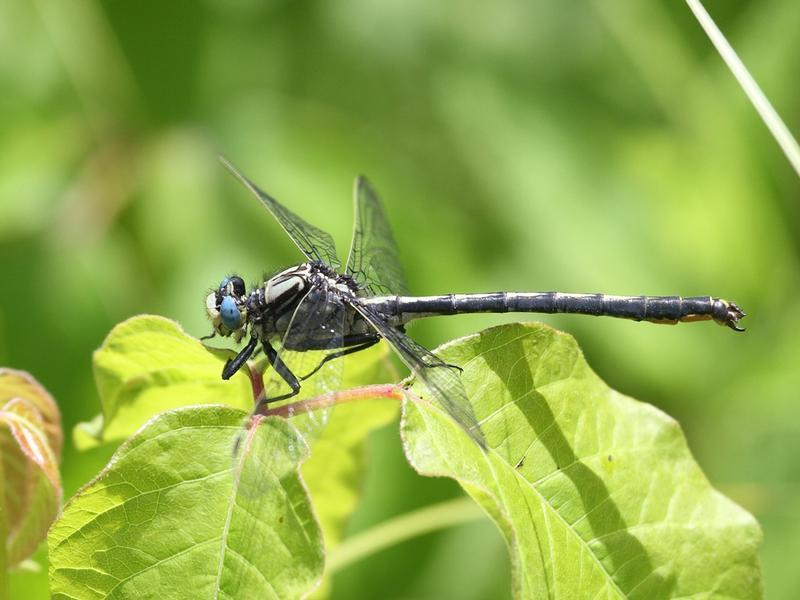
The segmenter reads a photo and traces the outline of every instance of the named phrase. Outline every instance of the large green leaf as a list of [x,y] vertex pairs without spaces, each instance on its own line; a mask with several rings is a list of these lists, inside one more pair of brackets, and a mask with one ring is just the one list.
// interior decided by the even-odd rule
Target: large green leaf
[[226,351],[211,351],[195,338],[186,335],[178,324],[160,316],[144,315],[128,319],[114,328],[94,355],[94,375],[101,402],[103,414],[91,422],[79,424],[74,431],[75,444],[80,448],[89,448],[103,441],[124,440],[152,417],[162,411],[182,406],[212,403],[221,403],[246,410],[253,404],[249,381],[244,373],[237,374],[229,381],[223,381],[220,375]]
[[[152,417],[162,411],[183,406],[206,404],[222,404],[248,411],[253,407],[253,394],[250,381],[244,368],[229,381],[222,380],[221,374],[224,363],[232,354],[229,350],[213,349],[185,333],[178,323],[159,316],[141,315],[129,319],[114,327],[94,356],[94,374],[103,412],[90,422],[78,424],[74,432],[75,445],[83,449],[95,446],[99,443],[125,439]],[[344,374],[340,387],[349,387],[396,377],[386,359],[387,349],[381,344],[369,350],[338,360]],[[315,376],[303,383],[302,394],[295,399],[311,397],[328,391]],[[281,381],[270,368],[265,373],[266,386]],[[349,410],[344,410],[340,418],[350,422]],[[317,361],[313,357],[307,361],[313,368]],[[298,413],[294,420],[302,421],[304,417]]]
[[[612,391],[588,368],[572,338],[541,325],[501,326],[453,343],[440,350],[444,359],[464,367],[462,376],[490,449],[483,450],[441,411],[425,402],[425,390],[413,388],[423,401],[407,405],[403,430],[408,458],[422,474],[455,477],[496,522],[509,543],[516,594],[520,597],[665,597],[700,595],[751,598],[762,592],[756,553],[761,533],[753,518],[712,488],[692,458],[678,424],[658,410]],[[297,472],[306,442],[288,422],[272,418],[252,430],[238,464],[243,476],[236,482],[231,443],[241,431],[245,412],[219,406],[187,407],[160,415],[122,447],[103,474],[72,501],[50,535],[54,592],[126,595],[128,588],[180,595],[179,574],[187,568],[206,585],[199,593],[262,594],[267,580],[279,597],[308,594],[321,580],[323,550],[337,544],[357,498],[363,471],[363,442],[368,430],[392,418],[396,407],[385,401],[338,405],[324,432],[312,439],[314,453],[302,468],[316,505],[314,511]],[[158,403],[139,403],[135,395],[127,407],[145,410],[169,401],[170,381],[177,381],[178,397],[195,366],[179,353],[186,337],[177,327],[163,327],[162,320],[145,317],[123,324],[139,336],[137,344],[121,345],[110,364],[125,377],[109,377],[97,387],[114,398],[133,381],[144,381],[140,394],[163,394]],[[380,366],[385,350],[376,351],[351,364],[347,386],[386,375]],[[305,538],[274,553],[270,535],[284,538],[282,512],[291,508],[310,517],[294,522]],[[223,525],[242,507],[237,527],[248,529],[249,536],[231,537]],[[174,348],[150,362],[147,357],[149,343]],[[203,377],[218,376],[220,360],[213,356]],[[146,374],[166,370],[179,376],[163,380]],[[327,539],[324,545],[313,513],[317,512]],[[250,387],[245,381],[242,403],[250,402]],[[293,585],[280,577],[283,572],[294,574]],[[263,501],[251,504],[253,486]],[[124,356],[135,345],[132,361]]]
[[[659,410],[613,391],[589,368],[573,338],[540,324],[517,324],[490,329],[442,348],[441,357],[464,368],[463,379],[491,449],[483,451],[443,413],[424,402],[405,403],[403,430],[408,458],[422,474],[455,477],[496,522],[507,541],[513,567],[513,587],[519,598],[665,598],[678,597],[759,598],[762,593],[760,568],[757,556],[762,531],[752,516],[713,489],[691,455],[678,423]],[[425,399],[425,391],[416,383],[414,389]]]
[[[6,534],[0,541],[5,545],[7,566],[16,566],[31,555],[44,538],[51,523],[58,513],[62,496],[62,488],[58,465],[61,452],[62,434],[58,409],[52,397],[36,380],[27,373],[3,368],[0,372],[0,476],[3,480],[0,490],[0,519],[4,520],[2,528]],[[0,570],[4,570],[5,565],[0,565]]]
[[180,408],[161,414],[120,447],[106,469],[67,505],[49,535],[51,590],[55,598],[155,597],[164,598],[296,598],[310,590],[321,575],[323,556],[321,533],[297,469],[308,452],[304,441],[284,419],[271,417],[250,429],[235,459],[231,445],[241,428],[244,412],[218,406]]
[[[105,417],[96,418],[94,426],[85,423],[76,428],[75,437],[79,447],[91,446],[101,439],[115,439],[132,434],[140,425],[160,412],[192,404],[211,402],[249,409],[253,401],[251,385],[247,377],[237,375],[232,382],[223,382],[219,376],[227,353],[208,350],[173,322],[160,317],[140,316],[131,319],[115,327],[95,355],[95,372]],[[359,498],[365,471],[364,446],[368,432],[396,418],[398,402],[384,400],[375,402],[353,402],[338,406],[326,416],[327,426],[311,436],[306,435],[303,442],[312,444],[313,452],[302,468],[303,479],[315,504],[315,514],[323,529],[326,549],[331,549],[341,538],[347,521]],[[344,372],[343,387],[397,378],[386,358],[387,348],[382,344],[341,360]],[[222,453],[231,456],[231,445],[245,423],[245,412],[239,412],[238,429],[229,430],[228,449]],[[312,378],[303,384],[304,398],[324,391]],[[299,425],[302,432],[307,415],[297,414],[287,422]],[[192,440],[200,454],[209,451],[199,435]],[[190,531],[194,525],[192,514],[180,526]],[[142,530],[157,526],[153,521],[139,525]],[[198,405],[184,410],[203,410]],[[79,503],[84,491],[74,501]],[[88,564],[80,568],[92,570]]]

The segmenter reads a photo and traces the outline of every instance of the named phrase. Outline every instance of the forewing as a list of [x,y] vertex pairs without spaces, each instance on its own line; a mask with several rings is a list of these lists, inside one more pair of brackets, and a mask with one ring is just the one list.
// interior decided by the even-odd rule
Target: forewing
[[484,437],[467,396],[465,389],[455,368],[446,364],[434,354],[420,345],[404,333],[391,326],[372,307],[362,304],[356,297],[348,300],[349,304],[369,322],[397,353],[412,372],[425,384],[431,395],[462,427],[482,447],[486,446]]
[[323,262],[337,270],[341,267],[333,239],[328,233],[311,225],[267,194],[252,182],[223,157],[220,157],[221,162],[236,177],[258,198],[276,219],[294,242],[309,260],[318,260]]
[[396,243],[378,195],[367,179],[361,176],[356,179],[354,196],[355,206],[355,222],[352,242],[347,264],[347,271],[361,286],[368,295],[407,295],[407,286]]

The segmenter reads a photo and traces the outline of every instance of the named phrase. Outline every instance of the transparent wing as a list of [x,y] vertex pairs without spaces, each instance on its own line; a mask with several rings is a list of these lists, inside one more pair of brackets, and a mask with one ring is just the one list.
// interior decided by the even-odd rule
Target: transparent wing
[[465,430],[482,447],[486,446],[484,437],[457,371],[402,332],[389,325],[374,309],[359,302],[357,298],[347,300],[351,306],[367,320],[390,345],[408,367],[427,387],[431,395]]
[[[341,348],[345,314],[345,306],[341,301],[338,294],[324,288],[312,288],[295,310],[278,351],[278,357],[292,372],[299,379],[315,369],[329,352]],[[298,401],[337,391],[342,386],[344,360],[333,360],[326,363],[310,379],[300,381],[301,389],[299,394],[280,403],[271,403],[268,407],[273,408],[285,403],[294,406]],[[292,413],[292,422],[311,445],[328,421],[332,410],[328,407],[306,412]],[[280,375],[273,368],[268,368],[264,375],[265,392],[268,398],[287,392],[289,388]]]
[[334,242],[330,234],[311,225],[281,204],[263,191],[247,178],[223,157],[220,157],[221,162],[236,177],[255,195],[256,195],[280,224],[294,242],[309,260],[318,260],[323,262],[337,270],[342,266],[338,258]]
[[397,247],[378,195],[366,178],[360,176],[356,179],[354,196],[355,206],[355,221],[353,237],[347,264],[346,272],[354,278],[368,295],[408,295],[407,286]]

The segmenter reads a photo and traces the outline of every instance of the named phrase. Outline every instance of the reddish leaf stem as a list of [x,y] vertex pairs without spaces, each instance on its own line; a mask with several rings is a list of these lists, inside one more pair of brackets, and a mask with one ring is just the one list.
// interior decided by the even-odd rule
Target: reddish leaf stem
[[324,408],[346,402],[378,398],[388,398],[398,400],[402,400],[407,391],[397,384],[380,384],[360,387],[325,394],[308,399],[268,409],[263,414],[267,416],[275,415],[286,418],[293,415]]

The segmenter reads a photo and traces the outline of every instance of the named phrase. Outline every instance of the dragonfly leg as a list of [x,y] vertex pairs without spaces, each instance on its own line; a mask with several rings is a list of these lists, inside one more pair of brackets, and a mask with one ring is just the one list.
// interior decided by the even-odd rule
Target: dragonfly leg
[[236,357],[227,361],[223,369],[222,378],[227,380],[234,375],[251,356],[256,348],[258,342],[258,338],[254,336],[248,343],[239,353]]
[[443,361],[441,365],[434,365],[449,368],[455,369],[456,370],[460,372],[458,373],[463,373],[464,369],[458,365],[449,363],[444,363]]
[[301,387],[297,378],[288,367],[280,358],[276,350],[265,340],[262,345],[267,358],[274,369],[290,387],[292,391],[288,393],[269,398],[263,397],[259,399],[257,409],[270,403],[290,398],[296,395],[300,392]]
[[328,362],[337,358],[343,357],[349,354],[364,350],[376,344],[381,339],[377,336],[369,335],[365,335],[364,337],[366,341],[356,343],[356,345],[336,351],[326,355],[314,369],[305,375],[298,378],[302,381],[306,380],[317,372]]
[[436,368],[441,367],[454,369],[460,372],[458,373],[463,373],[464,369],[458,365],[444,362],[437,356],[433,355],[437,361],[427,365],[425,365],[429,368]]

